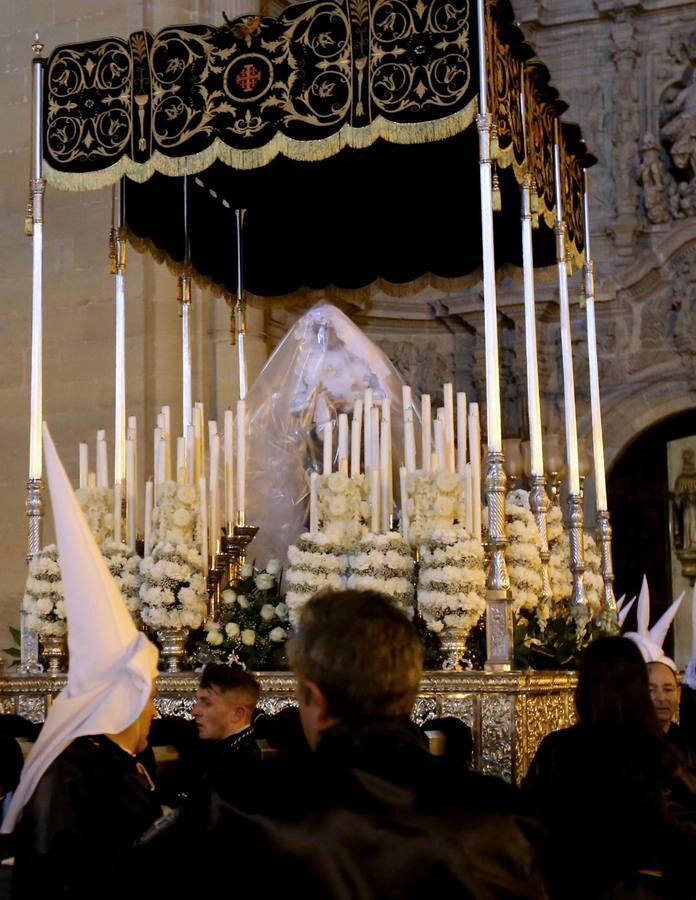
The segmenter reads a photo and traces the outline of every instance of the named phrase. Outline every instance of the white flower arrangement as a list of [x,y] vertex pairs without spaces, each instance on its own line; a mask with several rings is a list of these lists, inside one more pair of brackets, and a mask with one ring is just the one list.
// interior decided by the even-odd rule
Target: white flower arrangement
[[325,589],[340,590],[344,588],[346,583],[347,557],[348,548],[344,545],[335,543],[330,536],[322,533],[304,533],[296,543],[288,548],[288,568],[285,575],[286,599],[291,625],[296,625],[300,609],[317,592]]
[[143,622],[153,628],[199,628],[207,612],[208,594],[202,559],[197,551],[183,544],[175,545],[161,541],[154,549],[152,556],[141,560],[140,569],[143,580],[140,587],[141,615]]
[[48,545],[32,557],[29,563],[29,570],[22,602],[22,608],[27,617],[26,625],[28,629],[35,632],[41,637],[62,636],[67,633],[67,627],[60,567],[58,560],[58,549],[56,545]]
[[359,540],[366,531],[366,523],[369,517],[369,508],[366,495],[366,481],[364,475],[350,477],[342,472],[334,472],[328,475],[320,476],[317,488],[317,510],[319,530],[335,543],[349,545]]
[[369,533],[363,537],[348,556],[347,587],[356,590],[374,590],[393,598],[401,607],[412,616],[414,609],[415,591],[414,587],[415,573],[415,565],[411,550],[400,534],[393,532],[384,534]]
[[114,525],[113,514],[113,491],[108,488],[93,487],[95,488],[80,488],[75,491],[79,503],[85,515],[96,542],[100,545],[104,542],[113,538]]
[[594,537],[590,532],[584,531],[585,570],[583,581],[588,602],[592,616],[596,617],[601,613],[604,583],[601,571],[601,554]]
[[139,624],[140,596],[139,592],[142,581],[142,576],[140,570],[141,558],[129,547],[123,543],[110,540],[101,543],[100,549],[103,556],[125,603],[135,622]]
[[238,661],[253,669],[261,669],[276,666],[284,660],[284,645],[288,635],[288,607],[281,599],[278,582],[281,571],[280,561],[270,560],[265,570],[255,575],[253,569],[236,583],[222,592],[220,620],[206,622],[206,641],[208,645],[219,649],[215,654]]
[[470,538],[464,530],[446,529],[433,531],[429,541],[420,546],[420,568],[418,584],[418,609],[427,627],[435,633],[440,633],[447,627],[469,630],[476,624],[485,610],[485,582],[484,554],[481,542]]
[[547,539],[550,548],[563,535],[564,531],[562,510],[558,504],[551,503],[547,515]]
[[159,486],[158,495],[152,514],[153,542],[178,545],[197,546],[200,540],[200,506],[198,489],[193,485],[166,481]]
[[532,612],[537,609],[542,585],[540,549],[540,537],[534,516],[529,507],[529,496],[526,491],[518,490],[509,493],[506,498],[505,508],[507,524],[508,543],[505,549],[505,558],[508,570],[514,611],[525,610]]
[[407,482],[409,526],[409,540],[416,545],[429,540],[435,532],[451,530],[464,524],[466,512],[465,503],[465,479],[460,475],[449,472],[427,472],[419,470],[408,475]]

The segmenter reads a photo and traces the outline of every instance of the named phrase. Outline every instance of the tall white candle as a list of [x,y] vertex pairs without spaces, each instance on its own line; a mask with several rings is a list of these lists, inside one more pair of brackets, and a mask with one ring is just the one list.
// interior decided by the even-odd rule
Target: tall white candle
[[412,392],[411,387],[403,384],[402,389],[403,421],[404,426],[404,461],[407,472],[414,472],[416,469],[416,451],[414,425]]
[[114,542],[121,542],[122,502],[121,484],[115,484],[113,490],[114,506],[113,510],[114,532]]
[[390,514],[388,485],[389,473],[388,456],[389,452],[388,423],[383,417],[380,424],[380,486],[381,490],[380,499],[381,521],[381,530],[385,532],[389,531],[389,514]]
[[229,530],[234,523],[234,471],[233,466],[234,462],[233,441],[233,414],[231,409],[226,409],[224,416],[224,450],[225,514],[224,518]]
[[465,528],[469,535],[473,536],[473,502],[472,479],[472,468],[471,463],[466,463],[464,472],[465,486]]
[[478,403],[471,403],[469,413],[469,435],[471,470],[471,496],[472,518],[472,537],[481,540],[481,451],[479,409]]
[[177,436],[176,453],[176,464],[177,476],[181,469],[186,470],[186,460],[185,439],[181,436]]
[[102,488],[108,487],[108,461],[107,454],[106,435],[105,431],[101,429],[97,431],[97,460],[96,464],[97,468],[97,487]]
[[88,443],[81,442],[79,445],[79,489],[86,489],[88,485],[88,476],[89,472],[88,467]]
[[361,446],[360,442],[361,436],[361,420],[353,417],[351,424],[351,445],[350,468],[350,473],[352,478],[357,478],[360,474],[360,452]]
[[[387,529],[391,529],[391,519],[393,515],[394,498],[393,479],[392,425],[391,420],[391,398],[385,398],[382,403],[382,416],[386,426],[386,441],[387,445],[386,454],[386,499],[387,511],[386,515]],[[415,443],[414,441],[413,452],[413,460],[415,464]]]
[[139,515],[139,478],[138,457],[137,420],[135,416],[129,416],[127,420],[127,439],[132,442],[132,475],[133,495],[132,502],[135,518],[133,536],[133,548],[135,548],[135,542],[137,538]]
[[364,391],[364,469],[366,474],[373,466],[372,453],[373,448],[372,431],[372,417],[373,395],[372,389],[369,388]]
[[331,475],[333,468],[333,446],[332,423],[329,419],[322,427],[323,455],[323,475]]
[[348,474],[349,467],[348,454],[349,441],[348,434],[348,416],[342,412],[338,418],[338,471]]
[[126,446],[126,542],[131,549],[135,549],[136,535],[136,495],[135,466],[135,444],[133,440],[127,438]]
[[144,557],[150,556],[152,552],[152,522],[153,500],[153,482],[149,479],[146,484],[145,495],[145,510],[144,533]]
[[456,469],[458,474],[464,475],[466,462],[467,442],[467,407],[466,394],[463,392],[457,392],[456,401],[457,457],[457,465]]
[[213,556],[218,552],[219,526],[219,487],[218,483],[219,465],[219,453],[220,441],[219,436],[216,432],[211,434],[209,443],[210,463],[210,498],[209,521],[210,523],[209,532],[210,551]]
[[159,489],[162,479],[161,466],[162,462],[161,445],[161,429],[157,426],[154,430],[153,445],[153,466],[155,490],[155,496],[159,497]]
[[380,436],[380,411],[376,405],[371,408],[371,450],[370,454],[373,468],[379,471],[380,465],[380,454],[379,450]]
[[435,452],[437,459],[437,469],[443,472],[446,468],[444,441],[444,431],[442,417],[438,415],[438,417],[434,423],[434,430]]
[[193,425],[189,423],[186,427],[185,442],[186,440],[186,479],[189,484],[195,484],[195,437]]
[[[563,372],[565,428],[568,483],[570,493],[577,495],[580,491],[578,447],[571,332],[568,290],[568,277],[565,256],[565,248],[560,240],[563,251],[557,262],[559,297],[561,347]],[[554,164],[556,211],[557,222],[564,222],[563,217],[559,144],[554,143]]]
[[444,437],[445,452],[447,468],[451,473],[455,471],[454,419],[454,411],[453,388],[452,383],[446,383],[443,388],[444,396],[444,426],[445,430]]
[[318,530],[319,526],[318,517],[318,496],[319,474],[313,471],[310,478],[310,518],[309,529],[310,533],[315,534]]
[[363,401],[360,397],[354,401],[353,418],[351,425],[351,476],[354,477],[359,475],[361,471],[361,462],[360,455],[361,451],[362,431]]
[[237,401],[237,422],[237,492],[238,524],[244,524],[246,512],[245,508],[246,500],[246,401],[242,399]]
[[203,469],[202,446],[202,431],[199,407],[194,407],[193,414],[194,450],[194,478],[197,484],[204,475]]
[[370,471],[369,479],[370,483],[371,531],[375,533],[379,532],[380,524],[380,474],[379,467],[373,467]]
[[200,499],[200,520],[201,542],[201,552],[204,574],[207,574],[209,566],[208,529],[208,520],[207,486],[205,477],[201,477],[198,482]]
[[400,492],[400,515],[401,533],[404,541],[409,544],[409,525],[408,502],[408,492],[407,488],[408,474],[405,465],[399,468]]
[[429,471],[431,466],[432,428],[431,398],[429,394],[421,394],[422,443],[422,467],[424,471]]

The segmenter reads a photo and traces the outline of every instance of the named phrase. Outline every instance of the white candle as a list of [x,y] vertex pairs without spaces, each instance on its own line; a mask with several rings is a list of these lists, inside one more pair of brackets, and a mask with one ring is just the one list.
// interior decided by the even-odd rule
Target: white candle
[[209,443],[210,463],[210,480],[209,539],[211,556],[215,555],[218,549],[219,525],[219,493],[218,484],[219,462],[219,447],[220,443],[219,436],[216,432],[211,434]]
[[157,426],[154,430],[153,445],[153,465],[155,492],[155,496],[159,497],[159,489],[162,479],[161,466],[162,462],[161,445],[161,429]]
[[342,412],[338,418],[338,471],[348,474],[349,465],[348,462],[348,448],[349,444],[348,431],[348,416]]
[[438,417],[434,423],[434,432],[435,452],[437,459],[437,471],[444,471],[446,467],[445,460],[445,455],[442,417],[439,414]]
[[318,518],[318,494],[319,474],[313,471],[310,478],[310,516],[309,531],[313,534],[317,533],[319,527]]
[[457,392],[456,398],[457,416],[456,420],[457,434],[457,465],[456,469],[458,474],[464,475],[466,462],[467,440],[467,409],[466,394],[463,392]]
[[135,444],[133,440],[127,438],[126,443],[126,522],[127,526],[126,537],[126,542],[131,549],[135,550],[136,534],[136,504],[135,457]]
[[202,431],[200,417],[200,410],[195,406],[193,411],[194,451],[194,478],[197,484],[204,475],[202,451]]
[[[391,407],[391,398],[385,398],[382,403],[382,416],[386,426],[386,441],[387,445],[386,454],[386,502],[387,510],[386,515],[387,529],[391,529],[391,521],[393,514],[394,499],[393,492],[393,469]],[[415,464],[415,443],[414,441],[413,452],[413,459]]]
[[448,471],[455,472],[454,420],[454,412],[453,387],[452,383],[446,383],[443,388],[444,394],[444,443],[446,464]]
[[152,552],[152,521],[153,499],[153,482],[149,479],[146,484],[145,497],[145,511],[144,534],[144,557],[150,556]]
[[322,427],[323,453],[323,474],[328,475],[332,474],[333,460],[332,423],[329,419]]
[[186,425],[186,479],[189,484],[196,484],[194,477],[195,473],[195,437],[193,424]]
[[108,466],[107,449],[105,431],[100,429],[97,433],[97,487],[102,488],[107,488],[109,483],[108,480]]
[[466,463],[464,472],[465,484],[465,528],[469,535],[473,536],[473,502],[472,479],[472,468],[471,463]]
[[400,515],[401,533],[404,540],[407,544],[409,541],[409,527],[408,504],[408,497],[407,484],[408,474],[406,469],[403,465],[399,470],[401,508]]
[[201,543],[201,552],[204,574],[207,574],[209,566],[208,553],[208,525],[207,486],[205,477],[201,477],[198,482],[200,499],[200,521]]
[[351,425],[351,476],[355,477],[359,475],[361,471],[361,461],[360,456],[361,450],[362,430],[363,400],[359,398],[354,401],[353,418]]
[[389,468],[388,463],[389,443],[387,431],[388,423],[383,417],[381,421],[380,448],[380,484],[381,490],[380,499],[381,521],[381,530],[385,532],[389,531],[389,515],[390,511],[389,504],[388,488]]
[[236,487],[238,516],[238,524],[245,524],[245,512],[246,496],[245,492],[246,464],[246,401],[240,398],[237,402],[237,483]]
[[185,440],[183,436],[177,437],[176,452],[176,463],[177,477],[180,470],[182,469],[186,472],[186,457]]
[[114,542],[121,542],[121,518],[122,514],[121,493],[121,484],[115,484],[113,492],[114,504],[113,512],[114,530]]
[[380,411],[375,405],[371,409],[371,448],[370,455],[372,468],[379,471],[380,465],[380,453],[379,449],[380,437]]
[[372,433],[372,416],[373,394],[372,389],[367,388],[364,393],[364,468],[366,475],[373,466],[372,453],[373,448]]
[[422,459],[422,467],[425,472],[429,471],[431,466],[432,428],[431,399],[430,394],[422,394],[421,397]]
[[371,531],[376,534],[379,531],[380,523],[380,474],[378,466],[370,469],[370,495],[371,517]]
[[85,489],[88,487],[88,444],[83,442],[79,443],[79,489]]
[[134,512],[133,537],[133,545],[134,550],[138,532],[137,525],[139,518],[139,481],[138,458],[137,423],[136,416],[129,416],[127,420],[127,439],[132,442],[132,487],[133,494],[132,503]]
[[231,409],[226,409],[224,416],[224,471],[225,493],[225,520],[230,534],[234,523],[234,475],[233,462],[234,458],[233,445],[233,414]]
[[469,435],[471,470],[471,496],[472,518],[472,537],[481,540],[481,454],[479,408],[477,403],[471,403],[469,413]]
[[416,469],[416,451],[414,427],[412,393],[410,385],[403,385],[402,390],[403,418],[404,428],[404,459],[407,472],[414,472]]

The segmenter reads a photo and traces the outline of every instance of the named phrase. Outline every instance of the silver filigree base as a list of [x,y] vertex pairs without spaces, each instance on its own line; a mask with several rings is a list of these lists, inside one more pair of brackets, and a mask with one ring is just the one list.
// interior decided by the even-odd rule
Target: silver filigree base
[[616,601],[613,588],[614,575],[611,544],[612,538],[612,530],[610,522],[610,515],[608,510],[597,510],[597,540],[600,550],[603,584],[602,607],[599,617],[599,623],[605,631],[617,634],[620,630],[618,619]]
[[584,586],[585,558],[584,551],[583,512],[583,497],[581,492],[577,494],[569,493],[568,498],[569,541],[570,545],[570,568],[572,576],[571,611],[579,631],[585,628],[589,620],[589,607]]
[[188,629],[184,628],[161,628],[156,631],[157,637],[160,642],[162,649],[162,658],[165,667],[164,671],[168,673],[179,673],[182,668],[186,653],[186,645],[188,637]]
[[544,475],[531,475],[530,480],[530,509],[534,516],[540,538],[540,551],[542,584],[540,592],[540,603],[548,607],[552,600],[549,569],[550,552],[548,542],[548,512],[551,505],[546,490],[546,480]]
[[506,480],[503,452],[489,451],[486,481],[488,502],[488,528],[489,562],[486,587],[486,654],[485,669],[489,672],[511,671],[513,664],[513,634],[509,576],[507,570],[504,553],[507,542],[505,512]]

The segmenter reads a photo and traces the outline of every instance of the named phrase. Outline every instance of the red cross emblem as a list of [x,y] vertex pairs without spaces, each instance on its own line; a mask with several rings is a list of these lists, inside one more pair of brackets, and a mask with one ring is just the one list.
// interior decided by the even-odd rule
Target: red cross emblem
[[247,63],[239,72],[236,77],[235,81],[245,93],[251,92],[262,77],[261,73],[254,65]]

